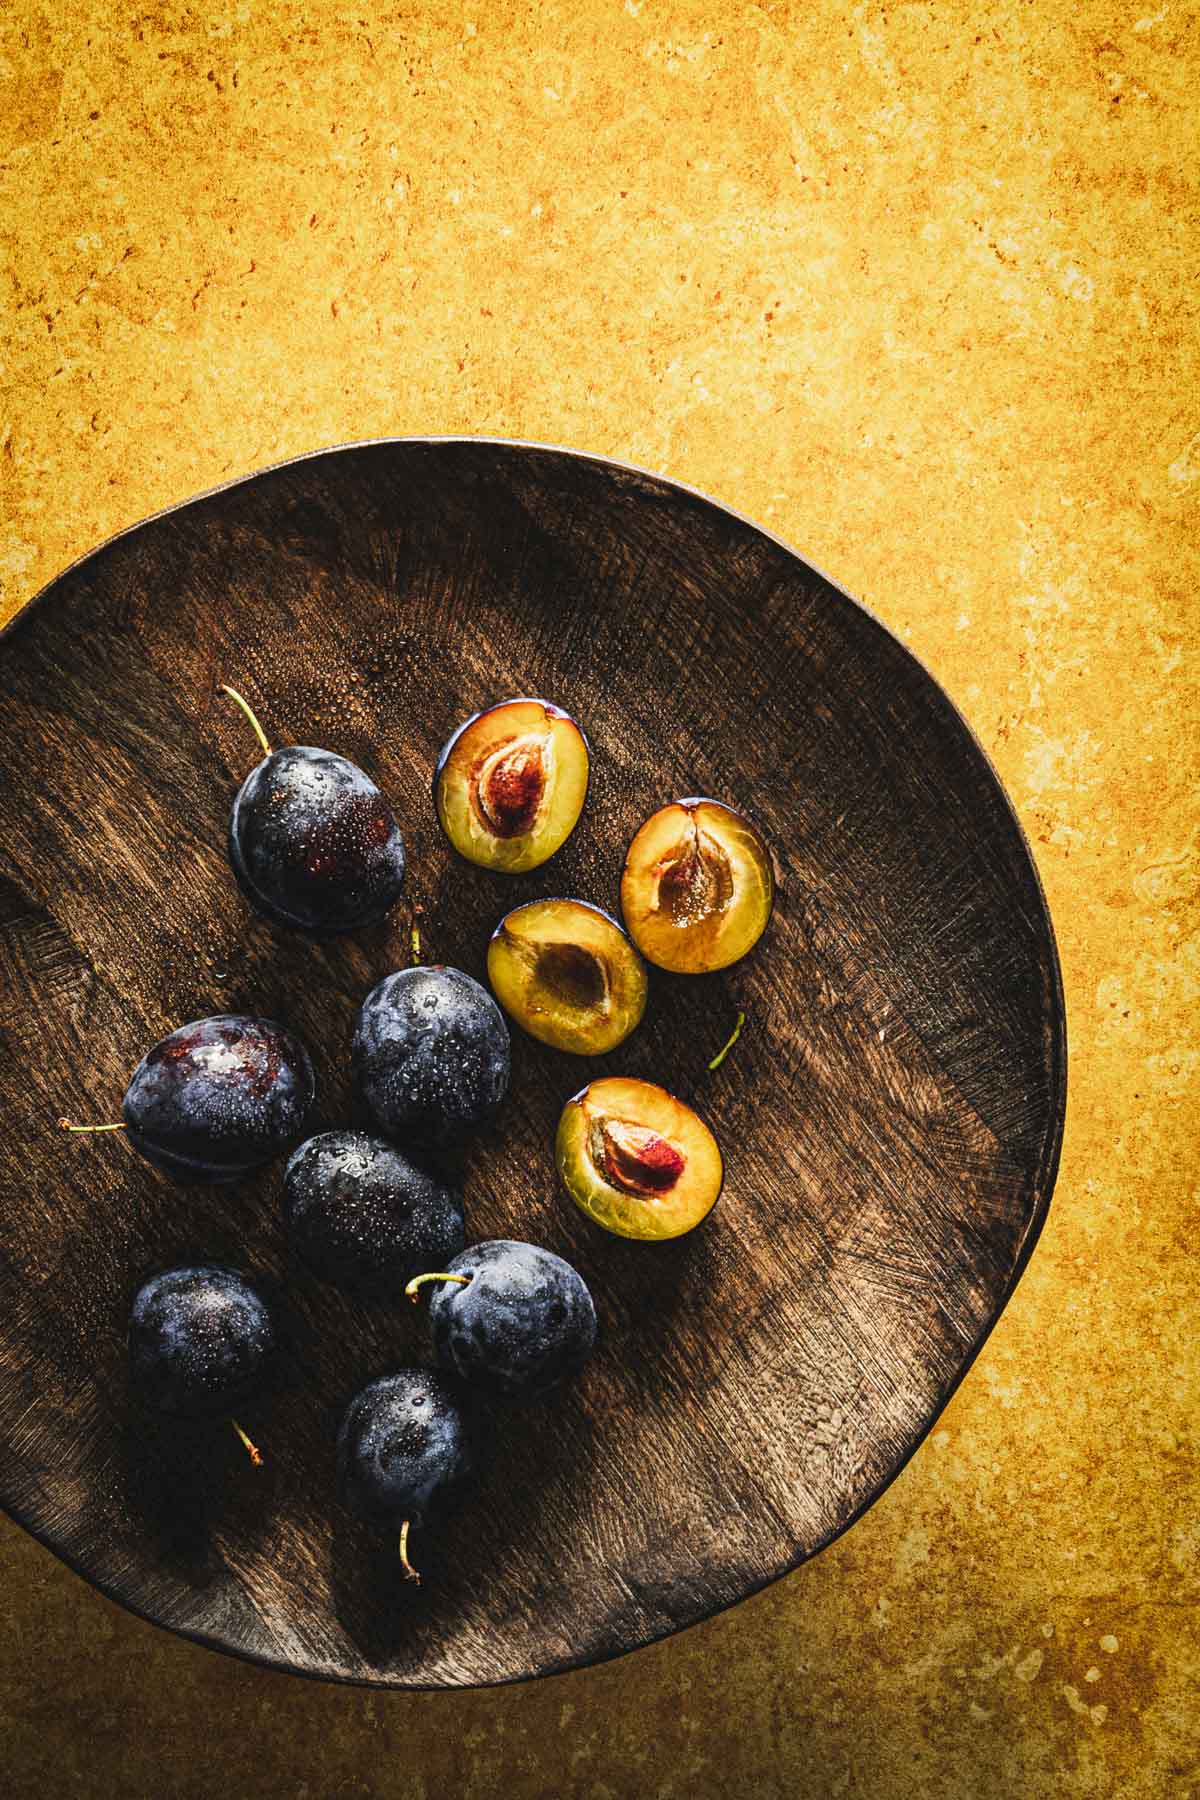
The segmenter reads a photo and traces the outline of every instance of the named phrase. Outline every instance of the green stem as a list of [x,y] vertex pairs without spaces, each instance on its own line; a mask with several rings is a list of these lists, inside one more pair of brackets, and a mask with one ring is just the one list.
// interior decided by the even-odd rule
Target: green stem
[[719,1068],[740,1037],[745,1021],[746,1016],[743,1011],[739,1011],[734,1029],[721,1049],[708,1065],[709,1072],[714,1071]]
[[399,1541],[399,1554],[406,1578],[420,1585],[421,1576],[409,1560],[407,1550],[408,1539],[410,1528],[410,1521],[406,1519],[402,1522]]
[[443,1272],[428,1272],[415,1277],[406,1286],[403,1293],[416,1304],[419,1299],[419,1290],[425,1283],[441,1281],[454,1283],[466,1286],[472,1281],[472,1276]]
[[271,756],[271,747],[257,718],[247,702],[237,690],[226,684],[221,684],[222,690],[231,697],[240,708],[248,720],[256,734],[265,756]]
[[245,1447],[254,1466],[262,1466],[263,1460],[261,1453],[240,1425],[236,1419],[230,1418],[230,1423],[234,1431]]

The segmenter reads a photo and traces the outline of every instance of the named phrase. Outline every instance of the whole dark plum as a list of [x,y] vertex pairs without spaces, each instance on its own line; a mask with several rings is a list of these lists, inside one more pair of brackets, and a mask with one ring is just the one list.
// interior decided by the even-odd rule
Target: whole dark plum
[[406,1369],[371,1382],[351,1399],[337,1436],[338,1491],[344,1504],[364,1519],[401,1532],[401,1555],[407,1575],[419,1580],[407,1557],[408,1528],[428,1525],[453,1511],[473,1486],[480,1458],[479,1440],[469,1407],[452,1379],[428,1369]]
[[438,1267],[464,1247],[464,1227],[461,1195],[433,1171],[387,1140],[358,1131],[340,1130],[313,1136],[293,1152],[284,1177],[284,1217],[291,1245],[317,1275],[341,1285],[399,1299],[405,1283],[420,1270]]
[[250,772],[234,800],[229,827],[229,855],[236,878],[250,902],[275,923],[318,935],[346,933],[382,919],[399,898],[405,875],[405,846],[391,806],[380,790],[357,765],[325,749],[291,745],[269,754]]
[[359,1012],[353,1043],[354,1068],[363,1098],[376,1124],[387,1135],[444,1149],[494,1120],[509,1088],[511,1041],[500,1009],[478,982],[460,970],[437,966],[407,968],[385,977],[366,997]]
[[280,1154],[298,1136],[314,1097],[314,1077],[308,1053],[298,1039],[276,1022],[239,1015],[221,1015],[188,1023],[169,1034],[146,1054],[132,1076],[124,1098],[123,1115],[133,1147],[179,1182],[217,1182],[236,1179]]
[[148,1404],[165,1413],[199,1418],[228,1414],[264,1382],[275,1354],[276,1338],[271,1316],[260,1294],[241,1274],[219,1264],[172,1268],[149,1279],[139,1290],[133,1303],[129,1327],[129,1352],[132,1377]]
[[588,1288],[576,1270],[562,1258],[540,1246],[512,1240],[492,1240],[471,1246],[447,1264],[444,1273],[469,1278],[436,1286],[430,1309],[432,1340],[439,1363],[486,1392],[512,1399],[534,1400],[584,1368],[594,1348],[597,1326],[595,1310]]

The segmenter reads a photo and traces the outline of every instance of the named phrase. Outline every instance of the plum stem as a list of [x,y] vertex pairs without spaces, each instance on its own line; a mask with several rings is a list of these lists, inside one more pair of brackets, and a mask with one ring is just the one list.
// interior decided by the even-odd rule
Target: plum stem
[[717,1054],[708,1065],[709,1072],[714,1071],[719,1068],[741,1035],[746,1016],[744,1012],[739,1010],[734,1028],[727,1040]]
[[472,1281],[472,1276],[445,1272],[428,1272],[417,1276],[408,1282],[404,1290],[405,1295],[415,1304],[419,1301],[419,1290],[424,1283],[439,1281],[448,1282],[466,1286]]
[[421,956],[421,936],[419,926],[414,919],[410,927],[410,943],[411,963],[414,967],[420,964]]
[[406,1579],[410,1580],[419,1585],[421,1580],[420,1574],[409,1560],[407,1549],[411,1521],[405,1519],[402,1523],[399,1540],[399,1554]]
[[96,1133],[127,1130],[127,1125],[123,1122],[102,1124],[98,1125],[76,1125],[63,1116],[58,1120],[58,1127],[64,1131],[74,1133]]
[[247,702],[237,690],[227,684],[221,684],[222,690],[232,698],[246,716],[258,739],[265,756],[271,756],[271,747],[257,717]]
[[236,1419],[231,1418],[229,1422],[237,1436],[245,1447],[254,1466],[258,1467],[263,1465],[263,1458],[260,1451],[240,1425]]

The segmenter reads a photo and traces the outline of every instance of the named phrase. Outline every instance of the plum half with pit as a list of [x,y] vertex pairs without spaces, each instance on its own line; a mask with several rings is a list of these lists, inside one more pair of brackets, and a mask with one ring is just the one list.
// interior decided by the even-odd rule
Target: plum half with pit
[[257,719],[236,690],[226,689],[248,716],[264,749],[264,758],[248,774],[233,802],[228,831],[228,853],[236,879],[250,903],[273,923],[318,936],[345,934],[381,920],[398,900],[405,878],[404,840],[391,805],[367,774],[347,758],[322,748],[294,744],[272,752]]
[[291,1247],[318,1276],[335,1284],[376,1297],[398,1299],[410,1277],[455,1256],[465,1246],[461,1193],[433,1168],[384,1138],[354,1130],[336,1130],[315,1135],[300,1146],[291,1156],[284,1175],[284,1219]]
[[645,966],[620,926],[598,907],[575,899],[554,898],[527,903],[506,915],[492,936],[487,955],[488,977],[500,1004],[530,1035],[557,1049],[580,1055],[604,1054],[622,1043],[640,1023],[646,1007],[647,981]]
[[147,1404],[161,1413],[196,1419],[227,1417],[255,1463],[262,1458],[231,1414],[262,1387],[272,1370],[277,1351],[276,1332],[269,1309],[258,1290],[242,1274],[221,1264],[177,1266],[149,1278],[137,1292],[132,1306],[128,1334],[131,1379]]
[[459,1505],[474,1483],[479,1461],[478,1438],[468,1403],[452,1379],[434,1370],[410,1368],[374,1380],[356,1394],[347,1407],[337,1437],[338,1490],[343,1503],[360,1517],[398,1532],[401,1563],[408,1579],[421,1579],[408,1558],[408,1532],[445,1518]]
[[658,1085],[637,1079],[613,1077],[595,1081],[566,1103],[558,1126],[555,1151],[557,1170],[569,1195],[587,1216],[615,1235],[642,1240],[669,1240],[690,1231],[708,1215],[721,1192],[724,1165],[715,1136],[693,1109]]
[[488,1395],[516,1401],[537,1400],[582,1370],[594,1350],[597,1327],[594,1303],[581,1275],[564,1259],[539,1245],[513,1240],[490,1240],[469,1247],[440,1270],[416,1277],[406,1289],[415,1300],[426,1283],[434,1288],[429,1314],[433,1344],[439,1363]]
[[482,867],[506,873],[521,873],[541,865],[561,847],[574,829],[583,808],[589,780],[589,753],[586,739],[575,721],[559,707],[539,698],[517,698],[500,703],[468,719],[451,737],[440,754],[434,777],[434,799],[437,816],[451,844],[463,857]]
[[769,923],[774,899],[774,880],[770,855],[762,836],[747,818],[722,802],[696,797],[676,801],[658,810],[644,822],[628,848],[621,883],[621,906],[627,931],[643,955],[655,965],[676,973],[697,974],[724,968],[749,953]]
[[128,1082],[121,1125],[81,1126],[59,1121],[67,1131],[86,1133],[125,1129],[132,1146],[176,1181],[212,1183],[235,1180],[282,1153],[299,1134],[314,1097],[314,1076],[307,1050],[293,1034],[275,1022],[242,1015],[219,1015],[182,1025],[149,1050]]
[[440,1150],[456,1144],[495,1120],[509,1088],[511,1040],[502,1013],[488,992],[466,972],[445,966],[415,966],[388,974],[368,995],[359,1011],[353,1042],[353,1063],[362,1097],[376,1125],[385,1135]]

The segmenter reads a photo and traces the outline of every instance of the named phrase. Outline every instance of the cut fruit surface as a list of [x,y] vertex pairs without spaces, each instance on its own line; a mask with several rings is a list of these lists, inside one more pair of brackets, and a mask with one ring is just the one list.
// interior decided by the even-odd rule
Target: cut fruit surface
[[640,1240],[668,1240],[690,1231],[708,1215],[719,1196],[723,1180],[722,1154],[710,1129],[693,1109],[654,1083],[617,1077],[595,1081],[565,1104],[556,1137],[556,1165],[566,1190],[585,1214],[613,1234]]
[[582,811],[589,779],[589,754],[586,738],[568,714],[541,698],[507,700],[465,721],[441,751],[434,778],[434,800],[439,821],[454,848],[474,864],[502,872],[519,873],[533,869],[553,855],[569,837]]
[[702,973],[726,967],[748,953],[767,926],[775,897],[771,858],[762,837],[747,818],[721,803],[700,797],[671,802],[644,822],[628,849],[621,884],[621,904],[627,930],[646,959],[675,973]]
[[647,981],[645,966],[620,926],[599,908],[575,899],[553,898],[529,903],[506,915],[492,936],[487,955],[488,978],[499,1003],[527,1033],[555,1048],[579,1055],[603,1054],[619,1045],[640,1024],[646,1005]]

